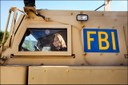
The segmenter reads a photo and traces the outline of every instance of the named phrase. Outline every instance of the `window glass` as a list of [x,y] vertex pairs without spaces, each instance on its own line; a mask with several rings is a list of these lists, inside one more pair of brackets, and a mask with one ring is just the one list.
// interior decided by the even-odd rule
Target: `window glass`
[[19,51],[67,51],[67,29],[65,28],[54,28],[56,29],[52,28],[34,28],[36,29],[32,28],[28,28],[25,34],[25,35],[22,40],[19,47]]

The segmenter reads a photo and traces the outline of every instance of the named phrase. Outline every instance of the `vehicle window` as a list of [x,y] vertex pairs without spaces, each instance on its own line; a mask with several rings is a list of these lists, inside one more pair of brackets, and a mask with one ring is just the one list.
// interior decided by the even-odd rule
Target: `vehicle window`
[[40,29],[36,28],[35,29],[33,28],[28,28],[25,34],[25,35],[22,40],[19,47],[19,51],[67,51],[67,29],[65,28],[55,28],[57,29],[51,28],[38,28]]

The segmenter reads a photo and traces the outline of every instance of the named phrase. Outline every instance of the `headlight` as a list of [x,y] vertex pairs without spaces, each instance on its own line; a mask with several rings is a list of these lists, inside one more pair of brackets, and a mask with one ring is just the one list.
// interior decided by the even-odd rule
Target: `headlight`
[[77,14],[76,19],[78,21],[87,21],[88,19],[88,15],[86,14]]

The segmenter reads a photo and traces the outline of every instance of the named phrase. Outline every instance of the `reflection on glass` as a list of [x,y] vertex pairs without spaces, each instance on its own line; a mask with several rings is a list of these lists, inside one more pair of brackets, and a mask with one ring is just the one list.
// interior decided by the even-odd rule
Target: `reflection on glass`
[[28,30],[26,32],[24,37],[21,42],[19,47],[19,51],[67,51],[67,29],[65,28],[55,28],[57,29],[49,28],[41,28],[43,29],[39,28],[34,28],[36,29],[32,28],[28,28]]

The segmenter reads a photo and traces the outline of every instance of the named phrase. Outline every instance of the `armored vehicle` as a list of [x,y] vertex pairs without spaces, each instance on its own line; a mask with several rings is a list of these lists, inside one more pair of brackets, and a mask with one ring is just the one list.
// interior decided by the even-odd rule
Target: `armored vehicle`
[[[103,11],[69,10],[36,10],[34,5],[28,5],[24,7],[24,11],[20,10],[15,7],[10,8],[9,13],[7,24],[3,38],[0,48],[0,58],[1,84],[128,84],[128,67],[127,69],[128,63],[128,36],[127,38],[128,31],[127,16],[127,12]],[[13,11],[13,15],[11,27],[7,41],[5,43],[5,35],[7,31],[10,17]],[[22,13],[16,22],[16,17],[17,11],[23,12]],[[105,10],[107,10],[110,0],[107,0],[105,6]]]

